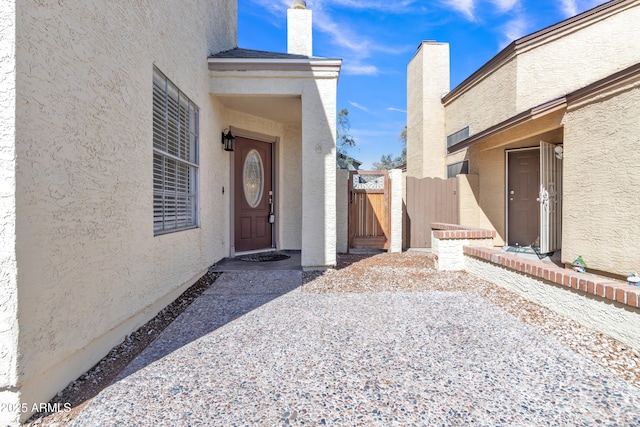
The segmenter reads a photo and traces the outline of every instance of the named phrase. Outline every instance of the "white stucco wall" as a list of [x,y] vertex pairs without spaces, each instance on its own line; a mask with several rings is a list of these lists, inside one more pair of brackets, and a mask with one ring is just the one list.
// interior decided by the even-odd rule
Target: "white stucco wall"
[[302,169],[303,173],[302,198],[303,213],[302,220],[302,250],[301,261],[304,269],[322,269],[336,266],[336,172],[336,117],[334,113],[336,109],[336,79],[318,80],[312,87],[307,87],[302,97],[303,108],[302,129]]
[[312,11],[307,9],[287,9],[287,52],[291,54],[295,54],[308,56],[312,56],[313,47],[312,40]]
[[[228,176],[228,163],[219,145],[221,107],[208,95],[207,55],[236,46],[236,2],[201,0],[186,3],[177,9],[171,0],[155,0],[152,6],[139,2],[129,2],[126,8],[111,2],[70,0],[65,2],[19,2],[17,9],[17,54],[16,151],[17,161],[16,220],[19,305],[19,376],[17,384],[25,402],[45,402],[69,382],[89,368],[125,336],[154,315],[206,271],[207,267],[227,254],[228,195],[221,195],[221,187]],[[154,237],[152,220],[152,75],[154,64],[200,107],[200,210],[201,228]]]
[[17,315],[18,305],[17,268],[15,248],[16,244],[15,215],[16,211],[15,188],[15,131],[16,65],[15,34],[15,0],[1,0],[0,5],[0,44],[0,97],[0,409],[0,425],[15,424],[18,420],[18,414],[7,410],[8,406],[19,404],[19,394],[14,391],[17,383],[18,331]]
[[420,178],[425,177],[433,177],[444,178],[446,173],[444,161],[445,149],[442,144],[446,138],[445,129],[445,110],[440,98],[450,90],[450,72],[449,45],[445,43],[428,42],[424,41],[420,46],[415,56],[408,65],[407,78],[407,175]]
[[445,137],[469,126],[471,136],[517,114],[517,98],[518,94],[517,81],[517,59],[512,59],[488,75],[478,83],[445,104],[445,113],[446,125]]
[[347,253],[348,249],[348,236],[349,192],[349,170],[343,169],[338,169],[336,172],[336,216],[337,220],[336,229],[336,249],[338,253]]
[[588,18],[579,25],[557,31],[551,35],[543,35],[518,47],[515,54],[479,80],[446,101],[446,134],[449,135],[469,125],[471,136],[522,112],[558,98],[639,62],[640,39],[637,35],[637,23],[640,19],[640,3],[627,1],[625,5],[614,6],[614,11],[600,13],[597,19]]
[[632,1],[621,7],[617,7],[616,14],[603,13],[598,20],[559,38],[555,37],[544,41],[518,56],[518,73],[517,84],[518,90],[517,111],[523,111],[564,95],[630,66],[640,61],[640,37],[638,37],[638,22],[640,22],[640,3]]
[[546,307],[581,324],[610,336],[636,349],[640,349],[640,322],[638,322],[639,310],[617,304],[608,303],[597,297],[588,296],[581,292],[577,292],[553,284],[547,283],[535,278],[465,255],[465,265],[466,271],[480,278],[491,282],[516,293],[521,296],[535,303]]
[[436,256],[436,267],[438,271],[461,271],[465,269],[465,257],[463,248],[466,246],[473,246],[493,248],[493,239],[489,238],[483,239],[439,239],[434,236],[434,231],[432,231],[432,251]]
[[423,60],[424,52],[420,47],[416,54],[409,63],[407,69],[407,172],[408,176],[421,178],[423,173],[423,143],[424,139],[423,130],[423,123],[424,119],[423,114],[424,108],[423,104],[424,100],[423,91]]
[[565,118],[563,198],[563,218],[562,261],[571,264],[580,254],[590,268],[624,276],[640,271],[640,259],[637,255],[639,246],[640,224],[638,217],[638,207],[640,203],[640,113],[640,80],[617,91],[605,93],[580,105],[571,106]]
[[302,207],[301,260],[304,269],[322,269],[334,266],[336,262],[336,175],[335,171],[336,103],[337,71],[315,72],[305,70],[286,73],[282,71],[259,71],[242,72],[240,78],[237,72],[210,71],[209,89],[212,94],[241,96],[248,95],[269,95],[302,96],[302,144],[301,148],[302,188],[302,197],[300,206]]
[[403,179],[402,170],[398,169],[389,170],[389,176],[391,188],[391,198],[390,215],[391,231],[390,242],[388,252],[402,252],[403,218],[402,204],[403,194]]
[[300,166],[302,161],[302,129],[300,124],[286,124],[284,128],[284,134],[281,146],[279,169],[280,177],[280,209],[279,213],[280,221],[280,240],[282,249],[300,250],[302,246],[302,170]]

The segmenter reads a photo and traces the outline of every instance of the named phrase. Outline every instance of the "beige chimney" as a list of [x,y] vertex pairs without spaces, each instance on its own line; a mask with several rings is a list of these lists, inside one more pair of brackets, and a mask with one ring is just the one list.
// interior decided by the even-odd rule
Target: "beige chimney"
[[287,10],[288,32],[288,53],[308,56],[312,56],[312,11],[306,8],[306,2],[303,0],[293,0],[291,8]]

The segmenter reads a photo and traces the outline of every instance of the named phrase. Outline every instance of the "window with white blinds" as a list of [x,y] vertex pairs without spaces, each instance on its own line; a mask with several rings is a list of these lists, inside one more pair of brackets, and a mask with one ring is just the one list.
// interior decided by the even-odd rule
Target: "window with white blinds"
[[198,157],[199,135],[199,108],[168,79],[164,74],[154,67],[153,82],[153,222],[155,235],[197,227],[198,223],[197,213],[198,209]]

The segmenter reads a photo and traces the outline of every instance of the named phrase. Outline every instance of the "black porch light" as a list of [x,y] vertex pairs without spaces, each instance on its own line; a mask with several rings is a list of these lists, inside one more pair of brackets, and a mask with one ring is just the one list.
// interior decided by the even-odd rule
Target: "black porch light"
[[225,128],[222,133],[222,137],[221,141],[225,151],[230,151],[230,152],[234,151],[234,142],[235,138],[232,134],[230,130],[231,129]]

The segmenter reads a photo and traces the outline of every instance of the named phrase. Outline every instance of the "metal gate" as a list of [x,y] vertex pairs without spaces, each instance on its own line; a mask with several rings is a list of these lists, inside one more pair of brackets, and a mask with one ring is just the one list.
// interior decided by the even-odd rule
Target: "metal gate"
[[349,214],[348,218],[349,230],[349,249],[388,249],[390,237],[390,189],[388,171],[351,171],[349,179]]

